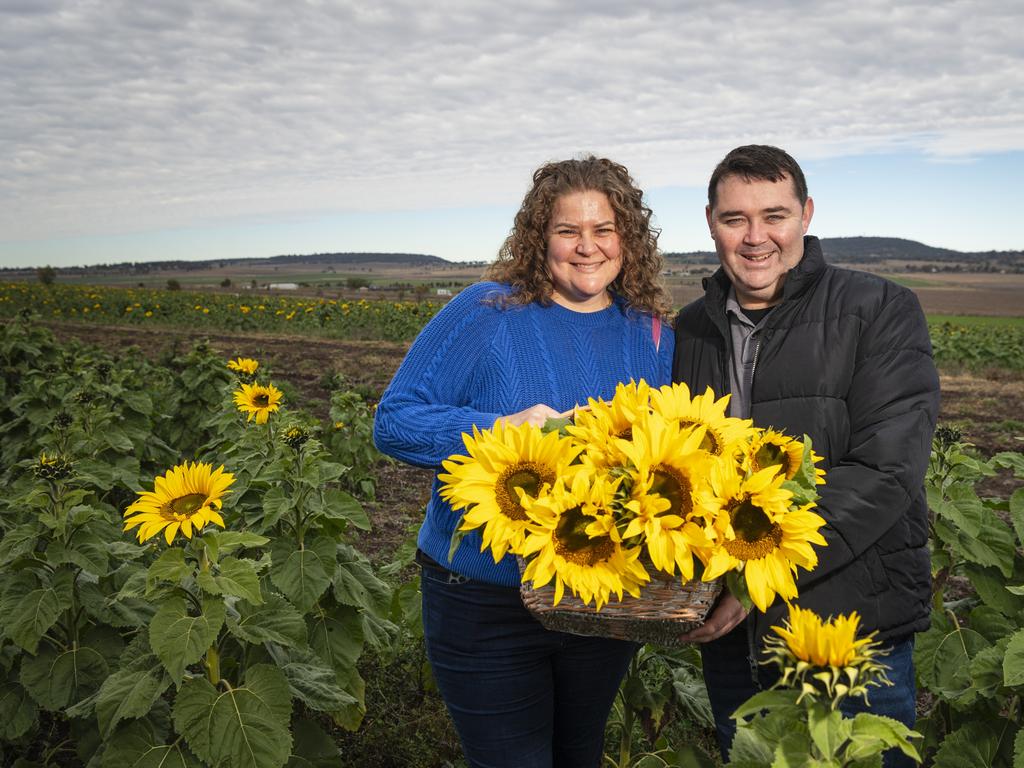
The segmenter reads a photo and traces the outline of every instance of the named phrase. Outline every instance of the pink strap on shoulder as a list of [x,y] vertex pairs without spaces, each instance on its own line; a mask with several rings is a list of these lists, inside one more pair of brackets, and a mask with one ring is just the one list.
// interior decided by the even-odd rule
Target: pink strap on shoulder
[[652,319],[652,336],[656,350],[657,351],[661,350],[660,349],[661,317],[655,315]]

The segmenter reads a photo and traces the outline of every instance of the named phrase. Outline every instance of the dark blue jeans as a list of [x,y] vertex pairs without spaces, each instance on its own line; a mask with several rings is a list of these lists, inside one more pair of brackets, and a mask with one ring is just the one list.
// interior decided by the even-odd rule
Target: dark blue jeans
[[[730,715],[756,692],[770,688],[778,679],[777,667],[751,664],[752,652],[746,623],[742,623],[730,633],[701,647],[705,679],[715,720],[716,734],[724,760],[727,756],[737,726]],[[916,691],[913,661],[913,636],[884,646],[889,648],[883,662],[889,667],[887,675],[894,685],[870,687],[867,704],[860,698],[848,698],[839,706],[844,715],[852,716],[860,712],[868,712],[893,718],[912,728],[916,719]],[[883,757],[884,768],[912,768],[916,764],[897,750],[888,750]]]
[[494,586],[424,565],[421,584],[426,651],[439,688],[456,727],[468,762],[475,768],[599,768],[606,722],[619,685],[638,646],[628,642],[578,636],[545,630],[523,606],[517,588]]

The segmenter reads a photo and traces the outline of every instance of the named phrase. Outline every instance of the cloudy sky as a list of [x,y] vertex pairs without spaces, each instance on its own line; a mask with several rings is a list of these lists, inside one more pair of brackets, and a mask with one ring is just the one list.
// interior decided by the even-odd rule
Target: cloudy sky
[[0,0],[0,266],[65,265],[363,250],[425,252],[456,260],[491,259],[507,232],[533,170],[544,162],[592,151],[628,165],[655,210],[665,250],[711,249],[703,216],[706,177],[723,154],[740,143],[775,143],[788,149],[804,166],[817,209],[812,231],[823,236],[886,235],[962,250],[1024,249],[1019,221],[1024,173],[1024,3],[988,0],[902,2],[898,0],[685,3],[678,0],[555,2],[271,0]]

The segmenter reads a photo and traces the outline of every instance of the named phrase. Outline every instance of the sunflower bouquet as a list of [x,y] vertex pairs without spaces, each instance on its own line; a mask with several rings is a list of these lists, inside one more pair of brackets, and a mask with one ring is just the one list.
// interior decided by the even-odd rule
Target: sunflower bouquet
[[441,494],[462,517],[455,537],[478,528],[496,563],[510,552],[520,558],[523,582],[535,590],[553,584],[553,605],[559,605],[567,590],[594,613],[627,595],[638,598],[656,582],[674,581],[678,584],[719,583],[724,575],[735,594],[765,610],[778,594],[788,601],[796,597],[796,568],[812,569],[818,562],[813,546],[826,544],[819,531],[825,520],[812,511],[824,476],[808,439],[800,440],[726,415],[729,396],[716,399],[711,389],[693,397],[685,383],[653,389],[642,380],[619,385],[610,401],[591,399],[569,422],[548,430],[498,421],[492,428],[463,435],[468,455],[454,455],[443,463]]

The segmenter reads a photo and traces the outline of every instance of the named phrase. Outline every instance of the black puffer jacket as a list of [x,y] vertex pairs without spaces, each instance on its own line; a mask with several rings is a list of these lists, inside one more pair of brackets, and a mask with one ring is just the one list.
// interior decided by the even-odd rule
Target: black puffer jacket
[[[928,628],[930,595],[927,504],[923,484],[939,402],[939,387],[926,322],[913,292],[874,275],[826,265],[817,238],[806,237],[804,259],[786,275],[783,301],[766,317],[750,395],[755,426],[774,428],[796,437],[809,435],[827,473],[817,511],[828,521],[823,533],[829,545],[819,549],[819,567],[798,576],[799,605],[826,616],[857,610],[867,631],[879,630],[879,639],[897,638]],[[686,382],[697,395],[710,385],[719,397],[729,390],[730,333],[725,307],[730,281],[721,269],[705,283],[706,296],[683,308],[677,319],[674,380]],[[754,618],[758,638],[785,616],[785,606],[778,599],[767,614]]]

